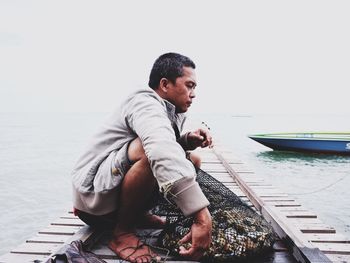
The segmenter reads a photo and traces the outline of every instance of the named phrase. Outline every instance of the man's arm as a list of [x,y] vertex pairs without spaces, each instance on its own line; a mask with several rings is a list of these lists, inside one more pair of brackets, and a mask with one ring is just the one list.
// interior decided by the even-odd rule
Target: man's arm
[[193,165],[190,161],[186,159],[184,151],[181,146],[177,143],[174,131],[172,127],[165,109],[160,102],[150,96],[146,97],[140,97],[134,96],[125,110],[126,115],[125,118],[129,126],[138,136],[141,140],[151,167],[153,174],[157,180],[160,190],[165,196],[173,201],[181,210],[185,216],[192,215],[196,212],[208,206],[209,202],[204,195],[195,179],[196,173]]

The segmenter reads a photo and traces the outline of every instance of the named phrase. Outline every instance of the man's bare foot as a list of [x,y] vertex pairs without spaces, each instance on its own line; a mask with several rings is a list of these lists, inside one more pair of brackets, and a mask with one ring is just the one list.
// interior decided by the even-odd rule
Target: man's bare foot
[[166,222],[164,218],[159,217],[159,216],[146,213],[139,221],[137,225],[137,227],[144,228],[153,228],[155,229],[162,228],[164,227]]
[[129,261],[133,263],[156,262],[160,262],[161,258],[150,249],[150,247],[142,243],[140,239],[132,232],[119,232],[119,233],[115,231],[112,239],[109,243],[109,248],[115,252],[121,259]]

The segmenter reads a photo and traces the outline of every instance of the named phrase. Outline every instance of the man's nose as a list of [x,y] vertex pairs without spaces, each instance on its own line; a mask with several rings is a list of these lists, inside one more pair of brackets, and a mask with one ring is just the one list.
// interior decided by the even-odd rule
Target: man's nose
[[196,96],[195,91],[193,90],[191,90],[189,94],[190,98],[195,98]]

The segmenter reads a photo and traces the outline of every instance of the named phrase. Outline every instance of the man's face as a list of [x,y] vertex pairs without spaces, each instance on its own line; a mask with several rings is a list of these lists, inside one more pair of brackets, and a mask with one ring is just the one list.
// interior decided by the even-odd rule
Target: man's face
[[173,104],[175,105],[176,109],[176,113],[181,113],[186,112],[191,105],[194,97],[195,99],[195,93],[194,91],[197,84],[195,72],[193,68],[189,67],[183,67],[183,76],[177,78],[175,84],[169,82],[168,97],[167,99]]

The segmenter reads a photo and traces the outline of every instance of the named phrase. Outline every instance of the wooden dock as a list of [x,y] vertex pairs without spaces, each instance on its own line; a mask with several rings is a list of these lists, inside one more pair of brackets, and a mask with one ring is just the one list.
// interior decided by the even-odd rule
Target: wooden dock
[[[252,262],[276,262],[280,263],[301,262],[350,262],[350,240],[337,233],[333,227],[324,224],[315,214],[304,207],[286,194],[265,181],[263,177],[256,174],[249,169],[230,152],[216,145],[213,149],[201,149],[196,151],[202,158],[202,169],[223,183],[231,190],[262,214],[267,221],[271,223],[280,239],[274,246],[274,250],[267,256]],[[63,250],[64,245],[74,240],[80,239],[87,245],[90,250],[108,262],[119,262],[118,258],[107,246],[108,234],[95,231],[86,225],[71,212],[67,212],[36,235],[28,240],[23,244],[0,257],[0,263],[6,263],[47,262],[52,255]],[[154,237],[157,233],[153,230],[140,230],[139,235],[151,243],[156,241]],[[176,258],[170,258],[165,262],[186,262]]]

